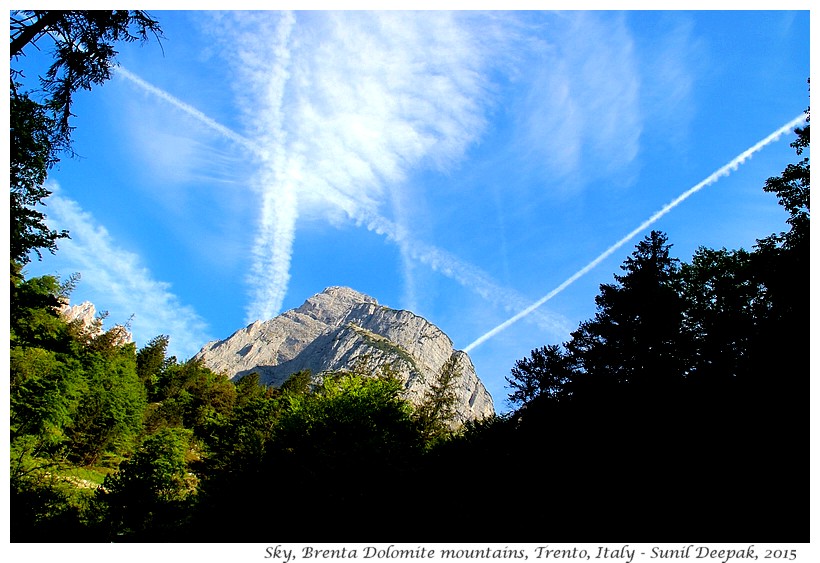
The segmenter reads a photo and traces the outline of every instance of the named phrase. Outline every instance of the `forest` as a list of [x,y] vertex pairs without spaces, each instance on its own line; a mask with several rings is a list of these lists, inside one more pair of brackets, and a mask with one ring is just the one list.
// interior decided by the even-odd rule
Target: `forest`
[[[546,343],[515,363],[507,378],[512,411],[453,430],[448,423],[448,381],[420,408],[402,399],[400,384],[386,368],[378,373],[335,373],[312,387],[309,373],[296,373],[279,389],[264,387],[253,373],[235,382],[196,363],[167,355],[168,337],[160,334],[143,347],[121,342],[118,331],[65,322],[57,312],[78,280],[26,276],[26,263],[55,251],[67,233],[50,230],[42,207],[50,194],[44,183],[49,171],[70,148],[71,94],[108,80],[117,42],[161,37],[159,23],[144,12],[12,12],[9,385],[10,532],[12,542],[260,542],[274,536],[292,541],[600,542],[604,541],[809,542],[810,471],[809,320],[809,110],[793,141],[796,160],[763,185],[789,215],[783,231],[758,240],[751,250],[701,247],[687,261],[674,257],[667,235],[654,230],[638,242],[610,283],[600,285],[594,317],[581,323],[565,343]],[[38,98],[17,80],[13,64],[24,48],[49,33],[59,44]]]

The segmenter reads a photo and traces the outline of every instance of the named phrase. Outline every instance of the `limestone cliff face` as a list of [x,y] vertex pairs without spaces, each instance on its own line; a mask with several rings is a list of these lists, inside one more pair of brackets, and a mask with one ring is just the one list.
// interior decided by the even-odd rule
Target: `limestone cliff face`
[[453,359],[458,373],[456,388],[457,401],[456,408],[458,422],[483,418],[494,413],[492,398],[478,378],[471,361],[465,352],[454,350],[452,342],[441,330],[423,318],[408,311],[396,310],[379,305],[375,299],[346,287],[331,287],[310,298],[301,306],[266,321],[257,321],[235,333],[225,340],[207,343],[195,357],[216,372],[235,378],[254,372],[258,373],[262,383],[279,387],[292,373],[308,368],[316,378],[325,372],[350,370],[359,367],[374,369],[381,365],[389,365],[404,383],[406,399],[416,404],[422,401],[426,392],[448,360]]

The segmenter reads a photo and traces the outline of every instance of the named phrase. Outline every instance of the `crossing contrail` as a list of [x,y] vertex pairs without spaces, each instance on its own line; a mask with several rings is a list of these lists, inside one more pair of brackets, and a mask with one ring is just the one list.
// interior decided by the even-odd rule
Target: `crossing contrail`
[[[329,184],[324,184],[327,198],[346,213],[353,221],[399,245],[408,257],[426,265],[463,286],[472,290],[485,299],[509,311],[514,311],[527,302],[524,296],[513,290],[499,286],[486,274],[474,266],[439,248],[414,240],[396,223],[373,212],[342,191]],[[274,289],[270,293],[277,293],[287,282],[287,268],[276,268],[276,263],[289,261],[283,248],[274,248],[269,241],[282,238],[292,239],[293,233],[287,227],[291,221],[273,221],[270,217],[262,219],[255,249],[256,262],[253,268],[259,279],[269,280]],[[115,72],[146,91],[169,103],[227,139],[245,148],[264,161],[278,158],[261,145],[219,123],[193,107],[120,66]],[[274,213],[296,214],[287,210],[296,207],[296,194],[291,190],[286,190],[287,197],[279,197],[275,206],[270,205],[270,198],[266,196],[263,202],[263,214]],[[549,330],[558,330],[564,323],[555,315],[541,314],[536,320],[538,325]],[[263,289],[256,286],[256,299],[275,301],[277,296],[262,299]],[[274,271],[274,277],[262,275],[267,271]],[[261,311],[262,317],[273,316],[270,312]],[[285,247],[289,247],[292,241],[286,241]]]
[[543,297],[518,313],[481,336],[464,348],[465,353],[472,350],[520,320],[526,317],[594,268],[613,253],[695,193],[734,171],[756,152],[778,139],[784,134],[788,133],[805,121],[805,115],[801,115],[781,127],[736,157],[728,163],[691,188],[687,190],[666,205],[585,266]]

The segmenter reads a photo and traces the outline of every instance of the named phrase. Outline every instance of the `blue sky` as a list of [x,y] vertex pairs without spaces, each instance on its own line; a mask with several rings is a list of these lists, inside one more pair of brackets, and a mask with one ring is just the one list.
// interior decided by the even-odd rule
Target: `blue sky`
[[[72,232],[56,254],[29,265],[28,274],[83,275],[71,301],[91,300],[113,323],[130,321],[138,346],[159,334],[170,334],[172,353],[187,359],[209,340],[222,339],[256,319],[272,317],[331,285],[348,285],[390,307],[408,309],[435,323],[471,356],[499,411],[507,409],[505,375],[535,347],[564,342],[580,322],[594,315],[599,284],[610,282],[647,227],[528,315],[480,343],[476,340],[556,289],[674,199],[795,118],[809,105],[809,11],[511,12],[280,12],[153,11],[165,33],[164,42],[120,46],[121,69],[108,84],[76,96],[74,147],[80,158],[64,158],[49,178],[54,191],[46,210],[50,226]],[[656,220],[652,227],[668,233],[674,255],[687,262],[698,247],[751,248],[755,240],[784,229],[785,213],[761,186],[795,159],[790,133],[771,142]],[[39,57],[32,52],[24,64],[36,72]]]

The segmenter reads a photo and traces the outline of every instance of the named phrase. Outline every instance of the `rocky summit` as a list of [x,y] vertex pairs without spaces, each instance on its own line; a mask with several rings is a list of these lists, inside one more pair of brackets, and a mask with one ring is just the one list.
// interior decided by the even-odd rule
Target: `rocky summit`
[[346,287],[331,287],[306,300],[304,304],[267,321],[257,321],[236,332],[227,339],[206,344],[195,357],[212,370],[234,379],[256,372],[262,383],[278,387],[294,373],[308,369],[316,379],[328,372],[349,371],[365,368],[371,373],[378,371],[379,366],[388,366],[403,383],[405,397],[414,404],[420,404],[447,362],[455,366],[456,422],[480,419],[494,414],[492,398],[476,374],[470,358],[465,352],[454,349],[451,339],[433,324],[409,311],[392,309],[381,305],[373,298]]

